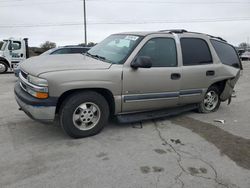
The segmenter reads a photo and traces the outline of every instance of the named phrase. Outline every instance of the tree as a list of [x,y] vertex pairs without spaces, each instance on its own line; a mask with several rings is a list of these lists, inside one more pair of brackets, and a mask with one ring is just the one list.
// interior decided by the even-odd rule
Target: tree
[[90,42],[86,45],[84,44],[86,43],[80,43],[79,46],[88,47],[92,47],[96,45],[98,43]]
[[45,42],[40,45],[40,47],[45,51],[56,47],[56,43],[48,41]]
[[239,44],[239,47],[244,49],[245,50],[250,47],[250,44],[245,42],[243,42]]

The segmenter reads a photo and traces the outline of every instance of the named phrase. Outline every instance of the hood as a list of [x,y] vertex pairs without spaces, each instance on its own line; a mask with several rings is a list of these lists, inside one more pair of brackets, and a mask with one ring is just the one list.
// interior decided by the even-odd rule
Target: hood
[[80,54],[64,54],[62,55],[50,55],[38,56],[30,58],[24,61],[20,66],[22,70],[35,76],[37,76],[40,74],[47,72],[61,71],[70,70],[91,70],[104,69],[108,69],[111,65],[111,64]]

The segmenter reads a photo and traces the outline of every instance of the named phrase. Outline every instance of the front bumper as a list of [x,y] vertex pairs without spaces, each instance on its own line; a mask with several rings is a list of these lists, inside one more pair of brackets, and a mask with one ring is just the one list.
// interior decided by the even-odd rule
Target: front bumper
[[30,118],[40,121],[46,122],[50,122],[54,120],[55,116],[56,106],[57,102],[57,98],[51,97],[47,99],[38,99],[33,97],[23,90],[20,86],[20,82],[17,82],[17,83],[14,90],[15,92],[15,97],[17,102],[20,107]]
[[13,70],[16,77],[19,77],[20,69],[18,68]]

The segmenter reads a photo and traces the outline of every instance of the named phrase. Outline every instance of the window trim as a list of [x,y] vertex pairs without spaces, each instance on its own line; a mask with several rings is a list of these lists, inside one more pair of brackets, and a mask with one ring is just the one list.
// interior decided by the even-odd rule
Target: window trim
[[162,37],[153,37],[147,40],[139,50],[131,62],[135,61],[135,60],[138,56],[138,55],[144,47],[150,40],[155,39],[172,39],[174,41],[176,54],[175,57],[176,61],[176,65],[174,66],[162,66],[156,67],[152,66],[151,68],[162,68],[167,67],[165,68],[177,67],[179,66],[178,59],[178,53],[177,44],[175,38],[170,37],[166,37],[160,36]]
[[223,63],[222,62],[213,44],[212,45],[212,41],[215,41],[226,45],[231,46],[236,54],[237,57],[239,62],[240,69],[243,70],[242,62],[241,61],[237,51],[236,50],[234,46],[226,42],[217,40],[215,39],[210,39],[211,44],[217,56],[220,61],[220,63],[222,63],[224,65],[231,66]]
[[[182,56],[182,66],[196,66],[209,65],[214,63],[213,56],[211,52],[211,51],[210,47],[208,43],[205,39],[197,37],[180,37],[180,44]],[[206,45],[208,48],[209,53],[211,58],[211,62],[209,63],[194,64],[188,65],[184,65],[184,60],[182,47],[181,40],[184,39],[196,39],[204,41]]]

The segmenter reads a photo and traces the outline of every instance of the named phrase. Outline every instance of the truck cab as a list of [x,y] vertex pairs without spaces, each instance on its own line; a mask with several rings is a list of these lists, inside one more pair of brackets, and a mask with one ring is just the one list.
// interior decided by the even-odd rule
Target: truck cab
[[7,71],[8,69],[12,71],[17,67],[20,62],[28,58],[29,57],[28,50],[28,39],[26,38],[20,39],[10,38],[6,40],[3,40],[4,42],[0,50],[0,74],[1,74]]

